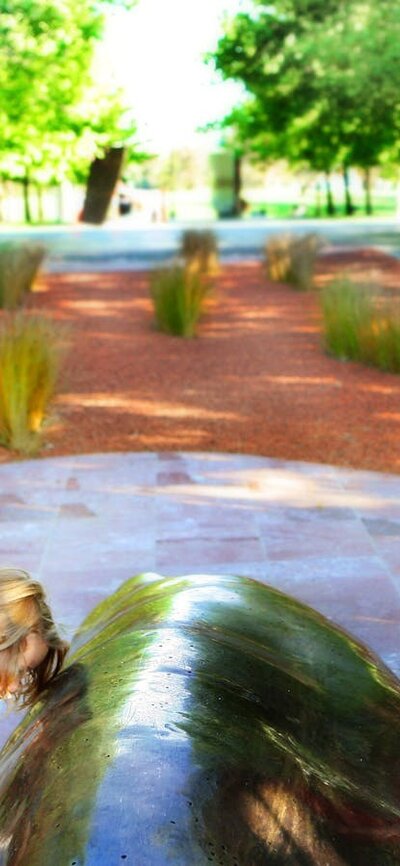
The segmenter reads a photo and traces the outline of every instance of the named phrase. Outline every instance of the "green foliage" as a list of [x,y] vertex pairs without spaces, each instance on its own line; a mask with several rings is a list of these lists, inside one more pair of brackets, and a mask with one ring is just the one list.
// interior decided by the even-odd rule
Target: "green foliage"
[[194,271],[198,271],[206,274],[215,272],[217,268],[218,256],[218,243],[216,233],[210,230],[194,230],[190,229],[183,232],[181,238],[181,247],[180,252],[187,266]]
[[169,267],[157,269],[152,273],[150,291],[153,302],[156,322],[159,329],[169,334],[185,337],[193,337],[196,333],[198,321],[203,310],[205,301],[208,291],[208,287],[202,275],[180,265],[174,265]]
[[107,90],[106,86],[92,82],[87,84],[84,95],[71,111],[71,119],[73,124],[75,137],[69,152],[61,156],[64,162],[66,175],[73,181],[80,183],[86,183],[88,172],[88,168],[95,157],[101,157],[110,148],[116,146],[125,148],[125,162],[144,161],[150,157],[146,154],[138,151],[135,143],[136,131],[136,125],[129,111],[125,107],[122,93],[114,90]]
[[42,442],[43,426],[47,416],[48,406],[55,389],[64,348],[65,332],[40,315],[33,316],[20,312],[11,315],[4,320],[0,328],[0,443],[6,447],[28,455],[36,453]]
[[40,146],[45,146],[44,160],[50,162],[57,157],[59,148],[67,147],[74,138],[70,113],[82,96],[92,63],[95,40],[101,36],[102,16],[86,1],[68,0],[59,5],[52,0],[12,0],[6,4],[1,2],[0,47],[0,116],[1,120],[0,149],[7,157],[7,167],[14,176],[35,175],[35,170],[44,164]]
[[316,257],[322,243],[321,238],[314,234],[307,234],[299,237],[289,234],[273,236],[267,240],[265,248],[266,262],[266,267],[268,278],[274,281],[287,283],[302,291],[312,288]]
[[372,315],[372,309],[371,292],[354,283],[347,278],[339,278],[321,290],[321,301],[323,316],[325,342],[328,350],[333,354],[344,360],[351,359],[359,359],[360,355],[359,344],[359,334],[364,332]]
[[193,189],[196,185],[197,176],[199,171],[195,152],[187,148],[173,150],[162,159],[158,160],[159,165],[157,175],[157,185],[166,190],[187,189]]
[[25,243],[20,244],[11,242],[0,245],[0,308],[15,309],[23,303],[26,295],[31,289],[45,254],[45,249],[42,245]]
[[400,306],[395,301],[381,300],[377,286],[355,284],[345,277],[335,281],[323,289],[321,295],[325,344],[328,351],[343,360],[357,360],[387,371],[400,372]]
[[215,66],[225,78],[232,78],[243,83],[249,98],[228,116],[225,122],[234,132],[236,143],[260,159],[285,158],[295,165],[307,165],[318,171],[329,173],[333,167],[354,165],[366,168],[376,165],[380,158],[398,143],[398,121],[400,105],[400,68],[396,58],[400,34],[400,6],[393,0],[384,0],[379,5],[372,0],[344,0],[340,3],[323,0],[278,0],[273,4],[260,0],[253,0],[249,13],[237,15],[228,22],[213,57]]
[[[103,3],[94,3],[90,0],[6,0],[0,0],[0,177],[23,181],[27,189],[30,182],[49,184],[83,172],[102,148],[132,140],[135,129],[131,119],[126,119],[121,95],[107,81],[99,82],[99,70],[95,70],[95,50],[103,31]],[[25,215],[29,221],[29,204]]]

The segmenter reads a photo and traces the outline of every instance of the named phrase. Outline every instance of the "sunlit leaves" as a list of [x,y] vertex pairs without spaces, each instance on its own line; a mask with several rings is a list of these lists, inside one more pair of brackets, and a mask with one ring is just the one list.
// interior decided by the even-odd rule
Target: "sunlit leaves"
[[36,181],[62,179],[76,162],[81,162],[83,152],[88,164],[100,147],[133,138],[134,130],[132,120],[123,120],[124,109],[121,96],[115,92],[112,83],[97,83],[93,66],[95,49],[102,34],[104,8],[92,0],[0,0],[0,173],[5,177],[30,177]]
[[307,162],[314,168],[326,171],[340,163],[367,166],[376,164],[381,154],[394,147],[399,138],[400,98],[400,6],[395,0],[384,0],[378,4],[371,0],[279,0],[272,4],[255,0],[249,13],[238,15],[227,24],[214,56],[215,66],[225,78],[233,78],[244,83],[250,99],[226,120],[234,128],[236,139],[249,151],[264,157],[280,154],[292,161]]

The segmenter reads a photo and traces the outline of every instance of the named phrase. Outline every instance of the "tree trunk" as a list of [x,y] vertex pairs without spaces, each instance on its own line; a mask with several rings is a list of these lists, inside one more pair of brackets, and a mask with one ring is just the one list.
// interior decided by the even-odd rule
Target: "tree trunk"
[[326,212],[328,216],[334,216],[336,212],[331,186],[330,180],[330,176],[329,172],[325,172],[325,180],[326,202]]
[[37,185],[37,198],[38,216],[38,220],[41,224],[42,223],[44,222],[44,218],[43,197],[43,193],[41,185]]
[[56,190],[57,198],[57,221],[62,224],[63,221],[64,212],[63,205],[63,186],[61,182],[57,187],[57,192]]
[[23,188],[24,215],[25,222],[31,225],[32,221],[32,216],[31,212],[29,195],[30,189],[30,181],[27,173],[25,175],[22,182]]
[[243,209],[243,203],[240,195],[242,182],[241,181],[241,156],[235,156],[234,169],[234,211],[236,216],[241,216]]
[[370,167],[366,167],[364,174],[364,180],[365,202],[365,211],[366,215],[372,215],[373,213],[372,197],[371,190],[371,171]]
[[321,186],[319,182],[317,182],[315,189],[316,194],[315,197],[315,217],[320,218],[322,214],[321,199]]
[[349,216],[353,215],[355,209],[352,201],[350,189],[350,183],[348,167],[345,164],[342,169],[345,197],[345,215]]
[[124,153],[124,148],[110,148],[102,159],[96,158],[93,162],[90,168],[86,191],[85,199],[82,212],[81,221],[92,224],[100,224],[104,222],[114,191],[116,185],[120,175]]

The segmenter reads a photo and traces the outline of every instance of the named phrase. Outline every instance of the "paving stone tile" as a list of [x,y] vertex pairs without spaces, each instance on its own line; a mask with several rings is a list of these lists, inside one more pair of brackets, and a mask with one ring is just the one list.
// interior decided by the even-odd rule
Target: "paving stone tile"
[[16,508],[20,506],[25,504],[25,503],[22,497],[12,492],[5,492],[7,493],[0,492],[0,509],[8,507],[12,507]]
[[302,560],[295,560],[278,563],[271,563],[268,571],[269,583],[312,606],[371,646],[377,652],[392,652],[398,650],[400,634],[400,597],[395,588],[380,559],[366,557],[358,559],[335,558],[310,561],[306,563]]
[[39,568],[47,547],[52,530],[52,522],[47,523],[43,521],[27,521],[23,523],[18,521],[10,521],[0,524],[0,566],[15,566],[33,571]]
[[46,590],[53,600],[58,600],[62,597],[70,596],[77,603],[81,597],[85,598],[89,593],[97,593],[104,597],[117,589],[123,581],[148,570],[138,567],[136,563],[128,562],[104,566],[99,563],[96,567],[79,572],[73,572],[61,562],[57,571],[53,571],[45,563],[41,570],[40,578],[46,588]]
[[252,501],[259,503],[265,502],[266,506],[270,506],[283,504],[297,506],[323,505],[327,504],[338,505],[343,501],[343,492],[340,484],[336,482],[334,478],[329,478],[321,484],[315,478],[304,478],[301,473],[293,471],[289,472],[285,471],[280,472],[270,467],[254,470],[238,469],[235,462],[234,470],[229,471],[227,464],[221,469],[201,473],[198,468],[190,463],[187,468],[194,482],[206,491],[210,490],[208,495],[218,497],[218,501],[231,500],[236,496],[237,500]]
[[171,485],[174,486],[184,484],[191,484],[193,480],[191,476],[187,473],[183,471],[172,471],[168,471],[158,472],[156,478],[156,483],[161,486],[167,486]]
[[361,519],[371,520],[374,519],[379,519],[391,521],[400,521],[400,501],[390,500],[388,499],[384,501],[380,498],[379,501],[375,502],[373,508],[368,508],[358,507],[357,511]]
[[394,535],[380,535],[376,534],[373,539],[375,549],[378,555],[382,557],[391,573],[399,578],[400,576],[400,545],[399,538]]
[[81,486],[78,478],[72,475],[67,480],[66,486],[66,490],[70,491],[71,490],[80,490]]
[[396,521],[382,518],[363,518],[363,523],[369,533],[373,537],[400,537],[400,520]]
[[182,574],[195,567],[217,570],[219,563],[236,562],[238,567],[241,562],[264,561],[263,550],[257,537],[236,537],[214,538],[205,536],[191,539],[179,538],[175,539],[161,540],[156,541],[156,568],[161,571],[172,568]]
[[0,567],[15,567],[29,572],[35,578],[39,576],[44,552],[36,550],[22,550],[17,547],[13,548],[9,548],[5,550],[0,549]]
[[337,580],[351,584],[365,578],[378,581],[389,577],[384,563],[378,555],[365,555],[356,557],[335,555],[325,557],[301,558],[278,561],[269,561],[266,565],[266,570],[273,583],[285,591],[290,593],[297,583],[307,582],[310,586],[314,584],[316,588],[322,583],[332,585]]
[[185,457],[185,455],[181,453],[175,452],[163,451],[165,452],[157,452],[156,455],[157,459],[160,464],[171,462],[182,463]]
[[266,574],[266,569],[263,562],[239,562],[235,562],[201,563],[195,563],[192,568],[188,569],[175,568],[171,565],[166,564],[162,571],[159,566],[156,572],[165,576],[177,576],[190,574],[205,575],[203,574],[220,575],[227,575],[244,577],[264,582],[269,582],[265,580]]
[[353,509],[343,507],[325,506],[292,506],[271,504],[261,508],[253,509],[254,520],[262,533],[269,532],[274,526],[278,533],[281,527],[284,532],[285,526],[300,529],[304,527],[307,531],[310,527],[315,527],[315,531],[325,531],[326,524],[340,526],[343,521],[350,522],[354,525],[358,525],[358,519]]
[[[102,501],[98,498],[94,500],[92,496],[82,496],[79,502],[74,500],[62,503],[65,509],[60,508],[57,520],[58,531],[72,536],[75,528],[82,533],[87,533],[89,538],[97,531],[96,526],[102,532],[115,532],[121,534],[141,536],[147,530],[155,526],[156,516],[156,500],[151,497],[128,497],[122,496],[117,499],[110,497],[105,497]],[[85,509],[85,525],[84,527],[80,515],[76,515],[76,524],[73,523],[73,513],[67,506],[78,505]],[[69,510],[68,519],[63,519]]]
[[154,569],[155,563],[154,533],[149,520],[148,525],[141,525],[137,519],[131,519],[129,515],[121,515],[120,520],[112,523],[99,518],[73,519],[59,521],[55,531],[47,546],[43,567],[51,579],[56,576],[61,562],[64,570],[70,571],[76,581],[80,576],[97,569],[126,569],[131,575],[140,571]]
[[280,523],[271,524],[271,520],[264,519],[263,515],[258,515],[258,522],[268,558],[272,560],[306,557],[319,557],[338,554],[342,555],[361,556],[369,553],[373,556],[374,550],[370,537],[364,526],[357,520],[345,520],[333,518],[329,521],[316,514],[306,516],[302,512],[282,519]]
[[45,506],[41,507],[33,505],[24,504],[16,505],[18,504],[11,505],[4,507],[0,507],[0,525],[5,522],[16,522],[24,524],[28,521],[44,521],[48,522],[51,518],[57,516],[59,509],[58,505],[53,507]]
[[158,463],[156,455],[150,452],[133,454],[79,455],[73,458],[68,458],[70,462],[68,476],[66,484],[78,484],[80,490],[92,490],[107,493],[117,492],[121,490],[134,490],[143,485],[154,485]]
[[400,495],[400,476],[392,474],[352,470],[344,470],[336,469],[337,476],[341,478],[341,481],[346,491],[357,490],[379,496],[385,499],[392,498],[398,499]]
[[64,503],[60,505],[59,516],[61,518],[86,518],[95,517],[96,513],[89,508],[87,506],[85,503],[75,502],[69,503]]
[[[68,471],[66,466],[62,473],[57,473],[54,466],[52,471],[46,474],[41,471],[34,475],[33,467],[28,475],[18,472],[14,477],[9,473],[3,475],[3,470],[14,464],[9,464],[5,466],[0,466],[0,494],[2,498],[1,502],[5,504],[8,497],[9,508],[12,504],[11,498],[16,509],[23,508],[32,510],[37,509],[54,513],[66,488]],[[40,464],[35,462],[34,466],[40,468]]]
[[210,506],[200,502],[196,505],[188,504],[184,501],[164,500],[157,505],[157,540],[168,540],[168,538],[188,538],[203,537],[222,538],[236,536],[242,537],[257,536],[258,532],[254,517],[254,512],[250,510],[238,509],[234,507],[224,507]]
[[125,581],[137,574],[155,570],[153,560],[141,565],[138,561],[132,562],[126,560],[121,563],[100,563],[74,571],[65,567],[63,562],[56,568],[45,563],[37,576],[43,584],[56,621],[62,628],[63,635],[70,641],[74,632],[93,608],[97,604],[116,590]]
[[21,492],[10,492],[0,492],[0,523],[16,521],[30,522],[40,520],[46,520],[57,515],[59,506],[59,501],[62,494],[61,490],[57,492],[56,497],[53,497],[53,502],[45,501],[45,492],[39,497],[29,495],[28,490],[25,494],[25,499]]
[[[125,569],[131,574],[155,570],[155,554],[151,545],[147,546],[133,539],[127,539],[121,536],[110,540],[105,540],[100,546],[75,544],[67,554],[62,553],[62,559],[63,569],[68,570],[76,582],[89,571],[94,571],[97,567],[101,569]],[[56,579],[59,571],[60,557],[60,549],[58,545],[48,551],[42,565],[51,580]]]

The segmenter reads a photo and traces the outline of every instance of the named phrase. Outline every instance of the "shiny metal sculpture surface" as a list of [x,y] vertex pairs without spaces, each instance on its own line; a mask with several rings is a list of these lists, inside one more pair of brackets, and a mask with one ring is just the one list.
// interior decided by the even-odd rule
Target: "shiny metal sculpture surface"
[[309,608],[271,588],[243,578],[198,576],[176,578],[142,575],[132,579],[90,614],[74,639],[66,667],[11,737],[0,758],[0,865],[5,866],[183,866],[345,866],[393,866],[400,863],[400,684],[364,646]]

